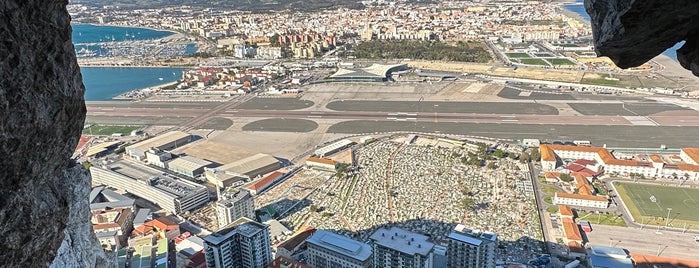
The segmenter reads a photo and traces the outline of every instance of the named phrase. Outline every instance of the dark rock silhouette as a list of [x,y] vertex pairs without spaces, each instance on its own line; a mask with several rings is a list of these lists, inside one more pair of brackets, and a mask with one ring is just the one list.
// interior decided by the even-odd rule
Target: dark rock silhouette
[[[67,0],[6,0],[0,2],[0,107],[0,211],[0,257],[2,267],[47,267],[53,262],[62,243],[73,248],[73,253],[79,252],[79,256],[73,256],[66,250],[58,254],[75,260],[63,265],[92,266],[97,265],[93,248],[80,248],[88,243],[100,248],[90,225],[72,226],[78,223],[89,223],[89,205],[87,201],[90,187],[88,174],[70,159],[78,141],[85,117],[86,110],[83,99],[84,87],[71,40],[70,17],[66,10]],[[71,219],[72,215],[86,218]]]
[[683,67],[691,71],[694,75],[699,76],[699,1],[693,0],[593,0],[585,0],[585,7],[587,12],[591,17],[596,53],[601,56],[609,56],[620,68],[627,68],[641,65],[684,39],[685,43],[677,52],[678,60]]

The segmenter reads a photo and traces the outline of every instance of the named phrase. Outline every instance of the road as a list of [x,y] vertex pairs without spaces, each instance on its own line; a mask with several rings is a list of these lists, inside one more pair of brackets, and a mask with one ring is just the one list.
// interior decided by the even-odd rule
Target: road
[[[252,95],[216,106],[211,109],[201,108],[176,108],[174,103],[171,107],[134,107],[112,106],[108,104],[88,104],[87,109],[88,116],[154,117],[166,117],[175,115],[194,118],[182,125],[180,129],[192,129],[204,123],[212,117],[257,118],[294,118],[317,119],[328,119],[340,121],[357,120],[406,121],[433,122],[480,123],[540,124],[583,125],[634,125],[623,116],[614,115],[610,116],[590,115],[542,115],[520,114],[505,115],[500,114],[458,113],[441,113],[437,112],[421,113],[346,111],[278,110],[240,110],[235,107],[252,98]],[[651,116],[660,126],[699,126],[699,116]]]

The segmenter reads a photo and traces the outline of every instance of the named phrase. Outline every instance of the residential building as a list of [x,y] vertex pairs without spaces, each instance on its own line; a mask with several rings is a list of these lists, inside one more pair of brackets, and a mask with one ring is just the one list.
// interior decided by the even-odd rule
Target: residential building
[[209,201],[209,193],[206,187],[187,181],[165,176],[153,177],[146,179],[139,179],[131,177],[113,170],[92,166],[90,171],[93,183],[111,186],[128,192],[151,202],[165,209],[174,213],[182,213],[199,207]]
[[367,268],[372,267],[372,250],[370,245],[354,240],[348,237],[339,235],[325,230],[318,230],[307,240],[308,252],[308,263],[311,267],[320,268],[335,268],[339,267],[348,268]]
[[216,204],[216,209],[218,222],[218,226],[225,226],[240,218],[249,218],[254,219],[255,217],[253,196],[246,190],[234,188],[228,188],[222,192]]
[[378,229],[369,237],[373,252],[373,267],[378,268],[433,268],[433,252],[434,244],[427,241],[428,237],[420,234],[414,233],[397,227],[393,227],[389,229],[383,228]]
[[557,192],[554,194],[553,203],[556,205],[564,205],[584,207],[601,208],[608,208],[609,201],[606,197],[600,196],[587,195],[579,194],[573,194],[561,192]]
[[587,165],[586,168],[594,168],[590,171],[601,170],[608,174],[616,173],[621,175],[638,174],[651,178],[666,177],[681,177],[690,180],[699,180],[699,161],[699,148],[683,148],[680,153],[679,159],[683,160],[678,163],[674,161],[666,163],[661,157],[654,155],[650,156],[650,161],[644,160],[635,160],[617,159],[607,148],[597,147],[546,144],[542,144],[538,147],[541,154],[542,169],[545,171],[555,171],[563,159],[583,159],[594,161],[595,165]]
[[447,268],[461,268],[465,267],[480,268],[495,268],[495,251],[498,243],[497,234],[491,233],[473,231],[460,224],[448,235],[447,258]]
[[203,238],[205,246],[207,267],[212,268],[266,268],[269,263],[272,259],[268,226],[254,221],[248,218],[240,218],[216,232]]
[[125,242],[133,227],[134,214],[134,204],[135,200],[119,194],[103,186],[99,186],[92,189],[89,197],[92,216],[91,221],[93,225],[93,229],[101,244],[107,249],[116,250]]
[[583,240],[583,238],[578,224],[573,221],[573,219],[569,218],[561,218],[562,222],[564,234],[566,239],[568,243],[575,242],[579,244],[582,244]]
[[180,131],[172,131],[167,133],[147,139],[143,141],[137,143],[126,147],[126,154],[133,158],[137,160],[142,161],[146,159],[146,152],[152,148],[155,148],[161,150],[170,150],[176,148],[185,144],[191,141],[192,136],[190,134]]
[[132,238],[137,238],[147,236],[156,233],[161,237],[166,238],[169,240],[173,240],[180,235],[180,229],[178,224],[172,220],[167,217],[162,217],[149,221],[135,228],[134,229],[131,234]]

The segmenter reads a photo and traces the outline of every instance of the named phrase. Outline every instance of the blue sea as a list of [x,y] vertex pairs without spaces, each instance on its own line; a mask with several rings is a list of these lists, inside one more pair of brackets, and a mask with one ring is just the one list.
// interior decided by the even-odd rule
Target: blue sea
[[[133,90],[151,87],[176,81],[181,77],[184,68],[150,68],[128,67],[81,67],[81,72],[83,76],[83,81],[86,88],[85,96],[85,100],[90,101],[101,101],[108,100],[120,94]],[[158,79],[163,77],[163,80]]]
[[[176,81],[181,77],[183,68],[146,68],[126,67],[122,68],[114,67],[81,67],[84,84],[86,88],[85,99],[89,101],[99,101],[108,100],[123,93],[133,90],[145,88]],[[98,45],[83,45],[89,43],[158,39],[172,35],[174,32],[140,28],[85,24],[74,24],[72,37],[77,51],[84,47],[97,52],[100,55],[106,55],[106,50]],[[191,54],[197,51],[196,44],[187,44],[186,54]]]
[[72,36],[73,42],[77,44],[84,43],[108,42],[115,41],[148,40],[160,39],[174,34],[174,32],[167,31],[163,31],[141,28],[113,26],[85,24],[74,24]]
[[[590,21],[590,17],[587,13],[584,7],[583,2],[582,0],[578,0],[577,3],[573,4],[567,4],[566,3],[565,8],[569,10],[579,14],[583,17],[588,21]],[[682,41],[671,48],[662,53],[670,57],[676,61],[677,61],[676,50],[680,48],[684,43],[684,41]]]

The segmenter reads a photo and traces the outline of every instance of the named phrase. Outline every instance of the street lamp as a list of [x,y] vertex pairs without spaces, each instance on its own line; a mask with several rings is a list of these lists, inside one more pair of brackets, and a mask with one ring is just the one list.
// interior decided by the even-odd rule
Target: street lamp
[[670,213],[672,209],[673,208],[667,208],[668,212],[666,220],[666,224],[665,226],[666,228],[669,224],[669,221]]

